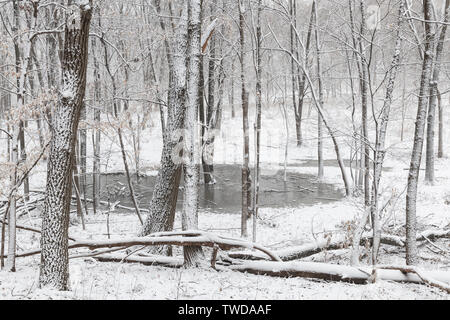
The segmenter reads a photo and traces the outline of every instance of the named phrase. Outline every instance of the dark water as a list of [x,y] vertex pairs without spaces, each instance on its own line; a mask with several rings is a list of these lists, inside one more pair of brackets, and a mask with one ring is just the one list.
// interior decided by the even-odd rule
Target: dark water
[[[318,165],[318,160],[312,159],[305,160],[295,159],[300,161],[302,162],[297,163],[293,163],[287,164],[287,167],[317,167]],[[335,159],[328,159],[324,160],[324,167],[339,167],[338,161]],[[350,160],[348,159],[343,159],[344,166],[348,168],[350,167]],[[383,171],[392,171],[392,167],[383,167]],[[356,161],[353,161],[352,166],[353,169],[355,169],[356,163]],[[370,162],[370,167],[372,167],[374,162]]]
[[[319,203],[327,203],[340,200],[344,196],[343,192],[332,185],[320,182],[312,175],[288,172],[286,183],[284,179],[284,171],[268,171],[262,170],[260,186],[260,207],[271,207],[275,208],[288,207],[310,206]],[[237,165],[214,165],[216,184],[212,185],[201,184],[199,189],[200,209],[205,209],[212,212],[223,213],[239,213],[241,209],[241,167]],[[125,175],[121,174],[106,174],[101,176],[101,200],[108,200],[108,192],[111,201],[119,201],[123,205],[132,207]],[[133,176],[133,183],[138,199],[141,208],[147,208],[151,199],[153,190],[156,180],[156,176],[148,176],[137,179]],[[183,183],[181,182],[177,208],[182,209],[182,193]],[[88,177],[88,185],[92,184],[92,178]],[[92,192],[88,187],[88,195]]]

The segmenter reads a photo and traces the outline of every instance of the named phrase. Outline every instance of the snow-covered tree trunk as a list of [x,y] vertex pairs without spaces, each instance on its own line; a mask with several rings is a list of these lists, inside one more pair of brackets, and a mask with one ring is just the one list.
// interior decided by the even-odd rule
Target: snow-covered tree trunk
[[385,145],[386,136],[394,90],[395,86],[395,81],[397,74],[400,60],[402,39],[401,34],[401,28],[403,20],[403,16],[404,8],[402,0],[399,7],[396,41],[392,63],[389,69],[390,70],[384,102],[381,112],[380,121],[377,125],[377,134],[374,155],[374,160],[375,158],[372,188],[372,196],[371,213],[373,218],[373,238],[372,261],[373,265],[377,264],[377,258],[381,234],[381,229],[378,208],[380,191],[379,188],[383,165],[386,152]]
[[47,182],[43,213],[41,244],[42,250],[39,283],[39,287],[48,287],[60,290],[67,290],[69,286],[68,251],[68,229],[70,209],[70,204],[72,193],[72,173],[78,125],[85,92],[86,80],[86,73],[88,58],[88,43],[92,6],[92,1],[81,1],[77,5],[73,4],[68,9],[65,27],[65,33],[64,48],[62,54],[62,84],[57,106],[52,121],[52,136],[47,173]]
[[438,143],[438,158],[444,158],[444,118],[442,102],[442,97],[440,92],[438,88],[437,92],[438,106],[438,118],[439,122]]
[[[298,142],[300,137],[300,146],[302,143],[302,129],[303,109],[304,101],[306,94],[307,85],[306,76],[305,72],[302,71],[300,67],[299,70],[298,80],[299,82],[299,94],[298,107],[296,113],[296,117],[297,115],[296,122],[297,140]],[[306,69],[308,69],[310,51],[310,47],[312,35],[314,17],[312,9],[311,14],[309,22],[305,48],[304,49],[303,61]],[[297,59],[298,61],[298,54]]]
[[449,21],[449,8],[450,0],[446,0],[445,7],[445,16],[441,31],[437,40],[437,44],[434,63],[433,73],[430,85],[430,92],[428,113],[427,126],[426,160],[425,179],[427,182],[433,184],[435,179],[435,170],[434,166],[435,158],[435,126],[436,108],[438,101],[438,87],[441,69],[442,67],[442,57],[445,41],[447,28]]
[[369,75],[369,68],[364,46],[364,41],[366,34],[367,27],[366,23],[366,7],[365,0],[360,0],[361,19],[359,48],[361,57],[361,77],[360,82],[361,86],[362,126],[362,140],[363,146],[364,170],[364,194],[365,204],[368,208],[370,204],[370,145],[368,129],[368,97]]
[[244,15],[245,11],[243,2],[242,0],[238,0],[239,20],[240,50],[240,56],[239,54],[241,69],[241,94],[242,104],[243,136],[243,153],[242,176],[242,203],[241,226],[241,237],[247,237],[248,233],[247,228],[247,221],[249,217],[250,196],[251,192],[249,161],[249,127],[248,118],[249,94],[246,89],[245,70],[245,19]]
[[[33,3],[32,12],[28,21],[29,25],[24,25],[20,12],[20,10],[25,10],[20,8],[18,1],[13,1],[14,29],[14,43],[16,76],[17,94],[17,111],[18,119],[13,119],[18,122],[12,127],[12,139],[11,158],[14,168],[11,173],[10,180],[11,190],[14,190],[10,196],[10,208],[8,214],[8,219],[9,223],[8,228],[9,241],[8,248],[8,258],[6,262],[6,268],[10,271],[15,271],[16,245],[16,191],[17,175],[19,163],[26,161],[26,156],[24,130],[24,122],[20,115],[24,112],[27,76],[28,70],[31,64],[32,45],[37,18],[38,10],[38,3]],[[24,186],[24,197],[26,201],[29,193],[29,188],[28,175],[23,180]],[[27,38],[23,33],[30,27]]]
[[[193,0],[188,3],[188,31],[187,52],[188,56],[187,71],[186,117],[185,121],[186,133],[186,161],[184,171],[184,198],[183,205],[182,226],[183,230],[193,230],[198,229],[198,207],[199,199],[198,188],[200,172],[200,148],[197,140],[198,136],[198,108],[200,99],[199,92],[200,67],[201,51],[201,0]],[[202,248],[198,246],[186,246],[184,249],[184,263],[188,266],[196,265],[202,257],[203,253]]]
[[[291,80],[292,96],[292,100],[295,118],[296,127],[296,131],[297,145],[301,147],[302,141],[301,120],[298,112],[296,96],[297,81],[296,80],[296,69],[299,70],[295,66],[295,62],[293,58],[291,58]],[[289,3],[290,17],[291,21],[290,30],[290,50],[293,55],[297,55],[297,50],[295,33],[296,23],[296,4],[294,0],[290,0]]]
[[[416,211],[417,193],[422,154],[428,102],[428,97],[430,86],[430,81],[434,56],[434,45],[436,31],[434,23],[428,22],[424,22],[425,28],[425,46],[419,95],[417,116],[415,126],[414,142],[412,152],[408,179],[406,201],[406,264],[411,265],[416,264],[417,255],[416,232]],[[423,4],[424,16],[425,21],[431,21],[433,17],[433,5],[432,0],[424,0]]]
[[[205,122],[206,126],[202,128],[202,139],[202,165],[205,184],[215,184],[214,174],[213,159],[208,156],[213,154],[214,145],[213,132],[215,128],[215,121],[217,110],[215,110],[215,105],[216,71],[216,36],[213,34],[210,35],[209,45],[208,78],[208,94],[206,116]],[[215,9],[216,3],[210,2],[212,23],[214,23]],[[202,99],[201,95],[199,99]]]
[[256,242],[257,230],[257,221],[259,205],[260,162],[261,136],[262,99],[262,74],[263,70],[262,61],[262,44],[263,40],[261,26],[262,0],[259,0],[257,4],[257,14],[256,37],[256,102],[255,137],[255,167],[254,182],[253,205],[253,227],[252,238],[253,242]]
[[[315,34],[316,54],[317,71],[318,85],[319,103],[322,109],[324,106],[324,102],[322,74],[321,60],[320,43],[318,26],[317,9],[317,5],[315,0],[314,0],[312,6],[312,10],[314,17],[315,28],[314,29]],[[323,147],[323,128],[322,124],[323,120],[319,112],[318,114],[318,174],[318,178],[323,180],[324,172]]]
[[100,190],[101,186],[100,181],[100,169],[101,135],[101,131],[99,127],[101,119],[101,107],[100,103],[101,95],[101,76],[99,66],[99,61],[96,55],[97,42],[96,38],[91,40],[93,63],[94,92],[93,98],[94,108],[94,118],[95,126],[92,132],[93,159],[92,168],[92,189],[93,211],[95,215],[97,210],[100,199]]
[[161,164],[150,205],[150,212],[146,220],[140,233],[141,237],[151,233],[163,231],[171,231],[173,227],[177,199],[184,155],[183,153],[185,141],[183,141],[183,132],[185,119],[186,81],[186,59],[185,55],[187,46],[187,6],[184,4],[182,14],[177,27],[176,34],[171,46],[166,49],[170,51],[168,54],[170,73],[171,78],[170,83],[168,104],[168,117],[166,129],[167,138],[164,142],[161,159]]

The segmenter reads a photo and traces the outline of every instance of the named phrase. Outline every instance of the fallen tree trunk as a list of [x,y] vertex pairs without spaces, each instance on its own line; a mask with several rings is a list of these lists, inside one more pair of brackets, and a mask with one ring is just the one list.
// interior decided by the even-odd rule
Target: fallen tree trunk
[[[82,248],[97,249],[102,248],[129,247],[138,245],[145,246],[168,245],[189,246],[200,246],[217,247],[222,250],[228,250],[238,248],[254,249],[263,252],[273,261],[282,261],[279,257],[270,250],[264,247],[254,243],[238,239],[222,237],[210,233],[199,231],[184,231],[180,232],[167,232],[157,233],[144,237],[128,239],[100,240],[80,240],[68,245],[68,249]],[[19,253],[16,257],[26,257],[41,253],[40,249],[30,251]]]
[[431,278],[432,274],[430,275],[414,266],[376,266],[376,271],[378,274],[379,270],[398,270],[405,274],[408,273],[414,273],[425,283],[429,285],[440,289],[447,292],[448,293],[450,293],[450,282],[446,283],[442,281],[435,278]]
[[101,262],[120,262],[135,263],[139,263],[145,265],[157,266],[161,266],[173,268],[179,268],[183,266],[183,259],[181,258],[162,256],[153,256],[155,257],[147,256],[137,256],[127,257],[123,255],[117,254],[104,254],[93,258]]
[[[331,241],[325,240],[319,241],[316,243],[307,244],[274,251],[275,254],[279,256],[282,261],[291,261],[301,259],[321,252],[324,250],[339,250],[348,247],[348,241],[344,239],[337,239]],[[266,257],[258,252],[246,251],[236,251],[228,253],[229,258],[249,260],[266,260]],[[439,231],[432,230],[423,232],[417,237],[417,241],[434,240],[442,238],[450,238],[450,230]],[[405,247],[405,239],[398,236],[383,234],[380,240],[381,244],[401,247]],[[366,241],[372,242],[373,234],[367,234],[362,236],[360,241],[361,245],[364,245]]]
[[85,247],[92,249],[117,247],[141,245],[145,246],[166,245],[193,246],[204,246],[213,247],[216,245],[222,250],[228,250],[238,248],[256,249],[264,253],[274,261],[282,261],[279,257],[268,249],[253,243],[237,239],[225,238],[207,233],[194,231],[188,231],[184,232],[173,233],[167,232],[149,236],[131,239],[104,240],[96,241],[79,241],[68,246],[70,249]]
[[[297,277],[321,279],[329,281],[339,281],[360,284],[366,284],[370,279],[372,275],[372,268],[358,268],[354,267],[321,263],[307,262],[283,262],[261,261],[246,261],[241,264],[231,266],[231,270],[247,273],[280,277]],[[416,273],[404,272],[397,270],[381,270],[377,269],[377,279],[381,280],[390,281],[421,284],[426,283]],[[450,284],[450,272],[436,271],[422,271],[421,274],[429,279],[443,283]]]

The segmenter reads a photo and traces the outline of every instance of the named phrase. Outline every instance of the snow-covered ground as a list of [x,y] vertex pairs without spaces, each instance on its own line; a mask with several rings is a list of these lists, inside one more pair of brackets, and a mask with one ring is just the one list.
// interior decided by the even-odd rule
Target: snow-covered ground
[[[244,274],[230,271],[217,271],[206,267],[195,269],[175,269],[135,264],[98,262],[91,259],[73,259],[70,264],[72,291],[63,293],[43,291],[36,288],[39,266],[39,256],[18,259],[18,269],[16,273],[0,272],[0,299],[162,299],[448,299],[449,295],[439,290],[423,285],[392,283],[384,281],[366,285],[356,285],[295,278],[286,279]],[[289,246],[310,243],[324,237],[341,237],[349,234],[349,228],[362,212],[362,198],[353,197],[336,202],[305,207],[283,209],[265,208],[259,209],[261,218],[258,225],[258,242],[271,248],[284,248]],[[405,191],[412,141],[414,112],[407,118],[404,142],[400,142],[400,129],[399,113],[394,110],[388,133],[389,150],[385,164],[390,169],[383,172],[382,183],[383,196],[381,204],[391,199],[383,219],[385,231],[404,236]],[[419,230],[450,228],[450,159],[436,159],[436,182],[434,186],[420,184],[417,209]],[[263,175],[283,168],[286,127],[279,106],[263,111],[262,153]],[[216,139],[215,163],[240,163],[242,156],[242,120],[238,112],[236,118],[231,119],[228,109],[224,114],[221,133]],[[304,145],[300,148],[295,146],[295,129],[292,112],[288,112],[289,134],[288,163],[297,163],[316,158],[316,144],[317,116],[315,112],[306,110],[304,125]],[[156,174],[162,146],[158,114],[152,113],[151,125],[142,132],[141,169],[148,174]],[[239,237],[240,217],[237,213],[217,214],[201,211],[199,215],[199,228],[229,236]],[[351,133],[350,111],[343,107],[343,101],[328,100],[327,104],[331,123],[339,135],[344,158],[349,158]],[[442,240],[435,243],[448,252],[437,254],[425,245],[420,248],[421,266],[429,270],[450,271],[450,241]],[[110,217],[110,232],[112,237],[129,237],[135,235],[139,228],[139,223],[134,213],[112,213]],[[106,215],[88,215],[87,220],[87,230],[83,231],[80,225],[74,224],[69,233],[75,238],[106,239]],[[102,170],[110,172],[121,171],[123,167],[117,142],[111,133],[110,138],[102,138]],[[349,264],[349,251],[344,249],[315,255],[307,260],[344,264]],[[404,264],[404,250],[382,246],[380,257],[381,263]],[[21,251],[38,247],[39,235],[19,230],[18,245]],[[325,167],[325,181],[343,187],[339,169],[335,167]],[[32,187],[38,189],[45,188],[45,163],[36,169],[32,179]],[[41,222],[34,211],[30,216],[21,217],[21,223],[38,227]],[[334,149],[330,139],[326,139],[324,154],[326,159],[335,159]],[[287,169],[302,173],[316,174],[317,169],[313,167],[297,167],[291,166]],[[450,135],[446,134],[446,150],[450,150]],[[251,161],[253,161],[253,134],[251,134]],[[177,214],[175,227],[180,229],[180,218]],[[253,127],[253,111],[251,110],[250,127]],[[89,154],[92,147],[88,145]]]

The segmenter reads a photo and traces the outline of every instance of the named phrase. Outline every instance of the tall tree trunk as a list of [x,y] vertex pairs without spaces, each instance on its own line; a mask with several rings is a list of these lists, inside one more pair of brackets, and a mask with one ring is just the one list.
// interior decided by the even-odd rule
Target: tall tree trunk
[[230,101],[231,107],[231,118],[235,118],[235,113],[234,94],[234,86],[235,80],[234,82],[235,65],[235,61],[233,57],[232,56],[231,73],[230,77],[231,85],[230,93],[231,97]]
[[[321,66],[321,59],[319,34],[316,1],[314,0],[312,6],[312,12],[314,13],[315,33],[316,52],[317,68],[318,85],[319,95],[319,103],[322,109],[324,108],[323,86]],[[323,149],[323,129],[322,125],[323,119],[318,111],[318,178],[323,180],[324,172]]]
[[[197,123],[199,101],[201,98],[199,94],[200,61],[201,55],[201,0],[193,0],[188,3],[188,40],[187,44],[188,62],[186,106],[186,132],[187,154],[184,175],[184,199],[183,203],[182,230],[193,230],[198,229],[198,189],[200,169],[199,167],[200,153],[198,142],[196,140],[198,136],[198,121]],[[202,257],[203,253],[201,246],[185,246],[183,251],[184,253],[184,264],[187,266],[197,265]]]
[[[416,230],[416,207],[418,183],[420,170],[423,147],[425,126],[428,102],[428,97],[430,86],[430,81],[434,56],[434,50],[433,46],[436,32],[434,23],[429,22],[425,22],[425,46],[419,95],[417,116],[415,126],[414,142],[412,152],[408,179],[406,201],[406,263],[409,265],[415,265],[417,257]],[[423,0],[424,17],[425,21],[431,21],[433,17],[433,7],[432,0]]]
[[64,48],[62,54],[62,89],[52,122],[53,129],[47,173],[47,182],[43,213],[41,244],[41,261],[39,283],[39,287],[49,287],[61,290],[68,290],[69,286],[68,233],[68,229],[72,188],[72,172],[74,160],[75,145],[79,120],[85,92],[86,80],[86,73],[88,58],[88,43],[91,15],[92,1],[86,4],[72,5],[68,8],[74,13],[66,17]]
[[[297,132],[300,132],[300,138],[302,135],[302,124],[303,112],[304,100],[306,93],[307,86],[306,75],[304,71],[300,71],[299,74],[299,95],[298,108],[296,114],[299,117],[296,120],[296,128]],[[304,51],[304,58],[303,56],[305,68],[308,69],[309,65],[310,46],[311,42],[313,26],[314,17],[314,13],[311,8],[311,14],[308,29],[306,44]],[[297,59],[298,61],[298,54]]]
[[164,142],[161,159],[161,166],[157,178],[149,210],[150,212],[140,233],[141,237],[151,233],[172,230],[174,221],[183,161],[185,156],[184,151],[185,143],[183,135],[184,135],[186,88],[186,59],[185,55],[187,43],[187,6],[185,3],[183,10],[172,45],[167,47],[168,53],[170,81],[168,105],[168,119],[166,129],[167,137]]
[[100,103],[101,95],[101,77],[99,65],[99,61],[96,55],[97,42],[96,39],[92,39],[91,45],[92,45],[93,66],[94,88],[94,121],[95,125],[92,134],[93,158],[92,188],[93,206],[93,213],[96,214],[100,199],[100,191],[101,187],[100,178],[100,168],[101,136],[101,131],[99,127],[101,120],[101,107]]
[[360,0],[361,22],[359,48],[362,59],[361,68],[362,72],[361,73],[362,77],[360,80],[361,85],[362,125],[363,156],[364,158],[364,200],[366,207],[370,207],[370,143],[368,131],[368,97],[369,75],[369,67],[364,47],[363,40],[366,35],[366,9],[365,0]]
[[439,127],[438,140],[438,158],[444,158],[444,124],[443,113],[442,98],[441,94],[438,88],[437,92],[438,106]]
[[242,204],[241,227],[241,236],[246,238],[248,234],[247,229],[247,221],[249,217],[249,196],[251,192],[250,174],[249,165],[249,129],[248,118],[249,94],[246,89],[245,68],[245,27],[244,6],[242,0],[238,0],[239,18],[240,51],[241,79],[241,89],[243,128],[243,153],[242,176]]
[[255,133],[255,174],[254,183],[253,206],[253,229],[252,236],[253,242],[256,242],[257,221],[259,204],[259,193],[260,171],[260,149],[261,143],[260,138],[261,134],[261,122],[262,100],[262,40],[263,42],[261,27],[262,0],[258,0],[257,9],[256,41],[256,110]]
[[[302,146],[302,140],[301,121],[297,106],[296,93],[297,83],[296,70],[299,70],[295,66],[295,62],[293,57],[291,57],[291,80],[292,96],[292,100],[295,118],[296,128],[296,132],[297,146]],[[290,17],[291,21],[290,30],[290,50],[293,56],[298,56],[297,48],[296,43],[297,38],[295,37],[296,19],[296,5],[294,0],[290,0],[289,3]],[[299,95],[301,94],[299,91]]]
[[[207,101],[206,124],[205,131],[206,129],[206,136],[202,135],[202,164],[205,184],[215,184],[214,174],[213,159],[207,155],[212,154],[214,140],[212,139],[214,127],[214,120],[216,116],[215,103],[216,74],[215,70],[216,66],[216,36],[212,34],[209,44],[210,50],[209,50],[208,73],[208,97]],[[211,20],[214,21],[215,9],[213,8],[217,5],[211,2]]]
[[433,185],[435,178],[435,170],[434,166],[435,158],[435,124],[436,106],[438,102],[438,86],[442,64],[442,56],[445,42],[447,27],[449,20],[449,8],[450,0],[446,0],[445,7],[445,16],[441,31],[438,39],[434,61],[433,73],[430,85],[430,92],[428,113],[427,126],[426,160],[425,177],[425,181]]
[[375,134],[377,134],[374,155],[374,162],[372,190],[372,199],[371,212],[373,219],[373,238],[372,261],[373,265],[377,265],[377,258],[381,235],[381,230],[380,219],[378,210],[380,190],[379,189],[382,172],[383,164],[386,152],[385,148],[385,144],[387,129],[393,97],[394,88],[400,60],[402,39],[401,34],[401,30],[404,8],[403,1],[401,1],[398,16],[398,20],[396,40],[394,51],[393,59],[391,64],[384,102],[381,113],[380,122],[376,122],[377,129]]

